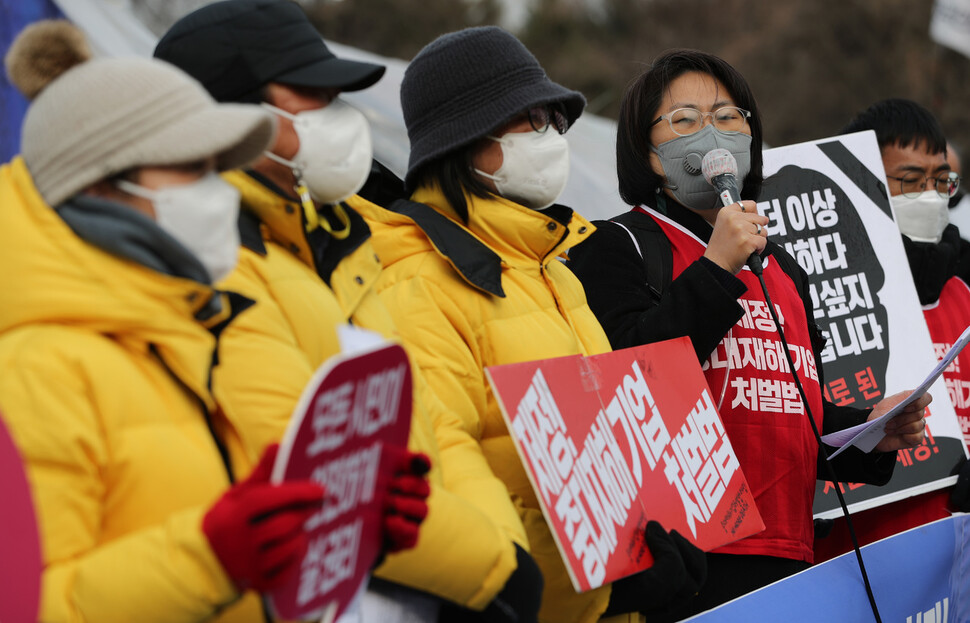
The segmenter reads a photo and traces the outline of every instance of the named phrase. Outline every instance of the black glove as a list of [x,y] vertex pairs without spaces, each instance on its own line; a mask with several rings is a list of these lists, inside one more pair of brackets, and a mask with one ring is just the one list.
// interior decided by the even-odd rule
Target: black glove
[[664,611],[668,607],[696,595],[707,577],[707,562],[705,553],[692,544],[675,530],[667,533],[658,521],[649,521],[645,532],[646,542],[654,558],[654,564],[648,569],[613,583],[609,605],[604,615],[610,615],[635,612],[647,615]]
[[519,546],[515,544],[517,567],[501,591],[481,612],[474,611],[449,603],[443,606],[439,614],[438,623],[536,623],[540,606],[544,581],[540,570],[531,555]]
[[953,507],[956,511],[963,512],[970,512],[970,461],[964,459],[964,461],[956,467],[952,473],[958,475],[958,479],[951,492],[950,500]]
[[827,538],[831,533],[835,523],[833,519],[814,519],[813,522],[815,540]]

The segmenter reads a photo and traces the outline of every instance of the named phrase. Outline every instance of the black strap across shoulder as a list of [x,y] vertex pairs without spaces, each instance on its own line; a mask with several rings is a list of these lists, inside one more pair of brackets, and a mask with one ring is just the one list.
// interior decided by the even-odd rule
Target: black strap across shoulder
[[609,221],[621,226],[634,236],[641,257],[647,274],[647,285],[656,302],[661,299],[665,288],[672,280],[672,254],[669,241],[660,227],[652,217],[637,211],[630,211],[610,219]]

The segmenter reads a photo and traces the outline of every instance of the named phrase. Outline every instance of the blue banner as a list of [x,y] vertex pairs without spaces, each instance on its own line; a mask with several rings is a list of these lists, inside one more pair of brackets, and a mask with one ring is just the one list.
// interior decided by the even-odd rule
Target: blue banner
[[[869,545],[861,550],[882,620],[903,623],[962,623],[970,621],[970,515],[961,514],[923,526]],[[874,620],[854,553],[851,552],[688,620],[700,623],[717,623],[763,621],[785,621],[789,623],[827,621],[845,621],[862,622]]]
[[[0,0],[0,51],[5,55],[16,35],[28,24],[41,19],[64,17],[51,0]],[[6,71],[1,71],[0,76],[0,163],[7,162],[19,152],[21,123],[27,107],[28,102],[13,85],[8,82]]]

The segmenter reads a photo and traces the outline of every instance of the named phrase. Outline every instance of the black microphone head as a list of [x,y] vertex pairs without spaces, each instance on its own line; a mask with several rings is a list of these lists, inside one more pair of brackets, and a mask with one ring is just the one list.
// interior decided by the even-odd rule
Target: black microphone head
[[706,181],[710,184],[714,184],[712,180],[719,175],[730,174],[736,178],[738,174],[738,169],[737,160],[729,150],[722,148],[718,148],[710,151],[704,156],[701,164],[702,172]]

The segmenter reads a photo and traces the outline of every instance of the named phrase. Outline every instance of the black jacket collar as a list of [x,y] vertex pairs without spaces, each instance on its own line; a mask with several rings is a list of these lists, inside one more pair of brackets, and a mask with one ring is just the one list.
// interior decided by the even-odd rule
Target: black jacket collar
[[[346,203],[341,203],[350,220],[350,236],[339,240],[331,236],[321,227],[306,235],[307,241],[313,255],[317,274],[329,285],[332,274],[343,258],[349,255],[370,237],[370,229],[362,217]],[[263,256],[267,254],[259,217],[244,205],[240,211],[238,222],[241,243],[243,247]],[[253,170],[247,170],[246,174],[274,193],[290,202],[298,204],[298,200],[285,192],[266,177]],[[332,206],[323,206],[320,210],[324,218],[330,219]]]
[[413,201],[401,199],[391,203],[387,209],[409,218],[425,233],[438,252],[446,258],[468,283],[485,292],[500,297],[506,297],[501,282],[501,258],[494,252],[465,229],[427,205]]
[[670,218],[687,229],[699,239],[707,245],[714,228],[701,216],[668,197],[657,195],[655,202],[654,209]]
[[944,230],[941,241],[937,244],[916,242],[902,234],[902,239],[918,295],[921,305],[927,305],[937,301],[947,281],[955,275],[960,257],[961,245],[959,230],[951,224]]

